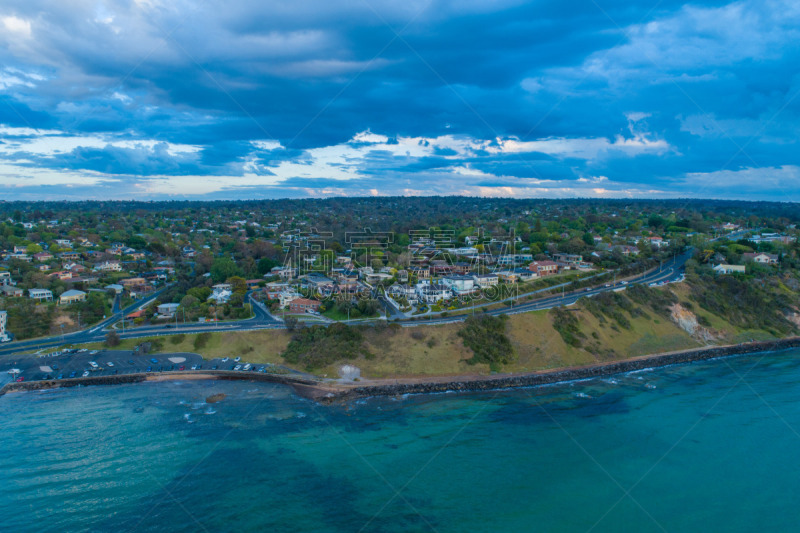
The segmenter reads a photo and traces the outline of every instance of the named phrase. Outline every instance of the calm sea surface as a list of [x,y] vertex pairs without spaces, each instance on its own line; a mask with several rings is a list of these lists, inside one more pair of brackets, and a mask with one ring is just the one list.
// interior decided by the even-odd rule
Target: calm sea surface
[[[385,531],[798,531],[800,518],[800,350],[711,361],[565,385],[498,392],[370,399],[346,406],[323,407],[299,398],[284,386],[238,382],[169,382],[10,394],[0,398],[0,531]],[[228,395],[222,402],[208,406],[203,398],[218,391]]]

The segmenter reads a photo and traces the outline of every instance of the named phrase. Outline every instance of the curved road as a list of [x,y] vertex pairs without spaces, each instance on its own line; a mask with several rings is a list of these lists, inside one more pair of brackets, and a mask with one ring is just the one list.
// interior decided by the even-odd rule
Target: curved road
[[[249,292],[246,300],[251,303],[255,316],[249,319],[225,322],[174,324],[138,327],[124,332],[118,331],[121,337],[127,339],[179,333],[194,333],[220,331],[236,331],[285,328],[283,322],[271,315],[263,304],[254,300]],[[56,347],[66,344],[79,344],[104,341],[110,326],[119,320],[119,316],[113,315],[97,324],[84,330],[63,335],[17,342],[15,341],[0,346],[0,355],[11,354],[18,352]],[[601,286],[590,289],[548,297],[518,304],[505,308],[488,311],[490,315],[512,314],[574,304],[579,298],[625,287],[620,282],[613,286]],[[631,278],[628,283],[654,283],[676,281],[682,274],[684,265],[693,253],[692,249],[664,263],[662,267],[650,273]],[[406,327],[421,325],[451,323],[465,320],[469,314],[448,317],[397,322]],[[143,300],[138,301],[122,311],[126,315],[153,302],[164,289],[161,289]],[[365,323],[370,321],[352,321],[351,323]]]

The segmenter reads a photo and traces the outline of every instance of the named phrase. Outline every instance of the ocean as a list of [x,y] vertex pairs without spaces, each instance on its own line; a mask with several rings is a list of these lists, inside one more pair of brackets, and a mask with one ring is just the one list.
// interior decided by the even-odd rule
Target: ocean
[[[366,399],[344,405],[322,406],[296,396],[287,386],[260,383],[215,381],[167,382],[15,393],[0,397],[0,531],[192,531],[438,532],[561,531],[795,531],[800,517],[800,350],[734,357],[560,385],[501,391]],[[227,395],[220,403],[208,404],[203,399],[216,392]]]

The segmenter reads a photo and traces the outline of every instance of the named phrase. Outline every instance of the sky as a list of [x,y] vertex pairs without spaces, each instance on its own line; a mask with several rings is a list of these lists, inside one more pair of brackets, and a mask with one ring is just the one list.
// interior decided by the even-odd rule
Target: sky
[[530,198],[598,197],[699,198],[800,201],[800,3],[793,1],[696,2],[608,0],[545,1],[489,0],[307,0],[279,1],[225,0],[4,0],[0,5],[0,200],[160,199],[236,199],[403,195],[459,195]]

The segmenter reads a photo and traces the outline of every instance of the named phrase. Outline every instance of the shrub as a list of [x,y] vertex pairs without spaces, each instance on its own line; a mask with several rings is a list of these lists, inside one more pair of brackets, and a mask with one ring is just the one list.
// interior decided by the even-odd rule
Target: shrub
[[208,332],[204,332],[197,335],[194,340],[193,344],[195,349],[200,349],[204,348],[207,344],[211,337],[211,333]]
[[177,334],[170,337],[170,343],[174,345],[177,345],[182,343],[185,339],[185,334],[181,333],[182,334]]
[[467,318],[462,329],[457,333],[463,340],[465,346],[471,349],[473,353],[473,357],[467,361],[469,364],[486,363],[493,369],[497,369],[503,364],[513,362],[515,358],[514,350],[510,340],[506,334],[506,323],[507,319],[506,315],[494,316],[485,314]]

